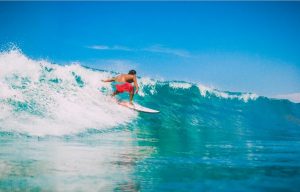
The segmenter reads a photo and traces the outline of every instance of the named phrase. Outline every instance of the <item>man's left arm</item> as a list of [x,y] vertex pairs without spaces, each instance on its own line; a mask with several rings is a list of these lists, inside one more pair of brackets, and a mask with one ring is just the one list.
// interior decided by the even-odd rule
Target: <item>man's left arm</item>
[[135,89],[135,94],[137,94],[139,89],[137,81],[136,75],[134,75],[134,80],[133,78],[134,82],[134,84],[136,91]]

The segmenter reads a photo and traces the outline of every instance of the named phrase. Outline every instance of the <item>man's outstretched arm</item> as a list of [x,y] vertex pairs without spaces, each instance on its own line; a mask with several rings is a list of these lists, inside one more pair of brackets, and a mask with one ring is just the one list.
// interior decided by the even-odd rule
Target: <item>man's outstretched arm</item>
[[103,82],[111,82],[115,81],[115,77],[112,78],[103,80],[101,81]]

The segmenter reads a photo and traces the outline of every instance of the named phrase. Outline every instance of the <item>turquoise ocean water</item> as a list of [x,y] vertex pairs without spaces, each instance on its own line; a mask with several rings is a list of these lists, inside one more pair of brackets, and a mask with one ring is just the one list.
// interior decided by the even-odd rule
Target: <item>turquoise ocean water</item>
[[44,60],[32,60],[16,49],[0,53],[0,191],[300,191],[300,105],[286,100],[278,100],[247,93],[224,92],[198,84],[176,81],[162,81],[146,78],[139,78],[140,92],[135,97],[135,101],[142,105],[162,111],[158,114],[139,113],[118,105],[112,101],[109,95],[113,89],[109,83],[102,83],[101,79],[111,77],[115,72],[102,71],[83,67],[76,63],[64,66],[52,64]]

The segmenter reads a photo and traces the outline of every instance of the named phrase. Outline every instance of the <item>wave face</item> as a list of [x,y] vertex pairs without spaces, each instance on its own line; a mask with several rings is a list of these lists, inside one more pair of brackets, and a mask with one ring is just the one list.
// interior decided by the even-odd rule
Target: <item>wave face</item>
[[[111,84],[101,82],[101,80],[115,75],[115,73],[87,68],[75,63],[65,66],[53,64],[43,60],[33,60],[27,57],[18,50],[12,50],[0,53],[0,109],[0,127],[1,131],[23,133],[31,135],[64,135],[80,133],[92,129],[100,130],[113,128],[122,125],[127,125],[132,122],[143,122],[140,126],[147,126],[153,117],[135,112],[118,105],[111,100],[110,96],[112,89]],[[196,129],[211,127],[217,128],[240,127],[247,129],[294,129],[300,127],[300,105],[284,100],[276,100],[258,96],[251,93],[241,93],[225,92],[203,86],[203,85],[184,82],[168,81],[158,81],[147,78],[139,78],[140,92],[135,98],[137,103],[162,111],[156,117],[155,126],[176,129]]]

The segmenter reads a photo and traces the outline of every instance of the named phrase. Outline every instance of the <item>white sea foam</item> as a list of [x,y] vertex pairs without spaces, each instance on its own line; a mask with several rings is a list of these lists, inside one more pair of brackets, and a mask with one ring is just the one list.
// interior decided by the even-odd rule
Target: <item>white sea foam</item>
[[73,64],[66,66],[55,65],[43,60],[34,60],[30,59],[17,50],[0,53],[0,84],[1,88],[0,93],[0,129],[7,131],[16,131],[33,135],[62,135],[80,132],[88,128],[103,129],[112,127],[129,122],[138,115],[135,112],[120,106],[111,100],[107,93],[102,93],[99,89],[111,90],[111,85],[100,81],[112,75],[106,71],[101,73],[86,69],[77,64]]
[[138,94],[143,97],[145,96],[144,88],[147,86],[149,89],[149,91],[152,95],[157,93],[156,87],[157,83],[157,81],[147,77],[143,77],[139,79],[138,78],[139,86],[139,90]]
[[211,87],[205,86],[201,84],[198,84],[198,86],[201,96],[205,97],[209,95],[213,95],[220,98],[229,99],[234,99],[243,100],[244,102],[248,102],[250,100],[254,100],[258,98],[258,95],[257,95],[253,93],[243,93],[237,94],[220,91]]
[[169,86],[176,89],[179,88],[184,89],[188,89],[192,87],[192,84],[191,83],[181,82],[171,82],[170,81]]

